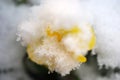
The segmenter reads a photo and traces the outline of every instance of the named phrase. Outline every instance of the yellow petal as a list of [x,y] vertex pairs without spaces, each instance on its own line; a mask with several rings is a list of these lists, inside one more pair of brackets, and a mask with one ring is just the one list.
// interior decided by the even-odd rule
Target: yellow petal
[[79,33],[81,31],[78,26],[74,26],[69,32],[73,34],[75,33]]
[[82,63],[86,62],[87,60],[87,58],[85,56],[81,55],[77,57],[77,60]]
[[96,39],[94,31],[92,27],[91,26],[91,31],[92,35],[91,39],[89,43],[89,50],[93,49],[96,43]]
[[96,43],[96,37],[93,35],[89,43],[89,50],[93,49]]
[[48,26],[46,30],[47,35],[51,37],[53,36],[53,34],[49,26]]

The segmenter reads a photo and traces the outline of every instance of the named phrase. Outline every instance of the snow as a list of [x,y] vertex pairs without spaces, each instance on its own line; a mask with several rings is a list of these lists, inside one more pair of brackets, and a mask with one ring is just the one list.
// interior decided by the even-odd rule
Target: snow
[[[97,60],[99,64],[97,65],[101,66],[104,64],[113,68],[118,67],[120,67],[120,57],[119,59],[120,53],[120,49],[119,51],[120,45],[120,30],[120,24],[119,26],[120,20],[120,1],[118,0],[80,0],[80,3],[82,7],[86,12],[87,17],[93,26],[96,33],[97,41],[97,43],[95,51],[97,55],[98,55]],[[23,21],[26,16],[30,6],[20,5],[22,6],[15,6],[12,0],[0,0],[0,68],[6,68],[13,67],[22,69],[21,68],[21,59],[23,56],[25,52],[25,48],[21,47],[19,43],[15,41],[17,37],[16,38],[17,29],[17,25],[22,21]],[[112,74],[110,78],[109,79],[107,78],[98,77],[95,73],[97,72],[94,71],[86,71],[86,73],[84,75],[88,73],[89,73],[88,76],[84,76],[84,78],[88,78],[90,80],[91,77],[91,80],[110,80],[118,80],[120,79],[120,75],[118,74]],[[2,76],[1,80],[13,80],[13,75],[7,75],[10,77],[6,77]],[[36,1],[38,1],[33,3],[38,5],[39,4],[39,0]],[[84,71],[87,69],[85,66],[85,70],[83,68],[81,72]],[[92,78],[89,74],[91,74],[93,75],[93,79]],[[24,71],[23,72],[19,72],[20,74],[24,73]],[[91,66],[88,68],[92,68]],[[88,79],[84,79],[82,80],[86,80]],[[15,73],[14,75],[16,75]]]
[[[16,35],[17,30],[17,26],[22,19],[26,19],[25,18],[27,14],[28,9],[29,10],[28,6],[22,5],[24,6],[18,7],[17,7],[11,2],[13,1],[6,1],[8,0],[3,1],[3,0],[2,1],[0,0],[0,72],[1,70],[0,80],[15,80],[19,78],[22,78],[26,80],[30,80],[30,78],[28,77],[23,69],[22,63],[22,59],[25,53],[25,49],[17,42],[16,41],[17,36]],[[7,72],[9,73],[5,72],[7,73],[2,73],[2,70],[6,70],[11,69],[11,68],[15,70],[13,71],[8,72],[10,71]]]

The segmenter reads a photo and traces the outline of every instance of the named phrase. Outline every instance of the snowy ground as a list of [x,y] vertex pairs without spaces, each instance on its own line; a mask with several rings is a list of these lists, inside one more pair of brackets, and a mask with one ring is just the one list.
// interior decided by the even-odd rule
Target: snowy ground
[[[34,6],[39,4],[39,0],[29,0],[27,4],[16,5],[13,1],[14,0],[0,0],[0,72],[0,80],[31,80],[28,76],[23,69],[22,62],[23,55],[25,54],[25,49],[19,44],[21,43],[16,42],[17,25],[22,21],[27,18],[27,17],[29,13],[30,7]],[[84,10],[86,10],[88,14],[87,14],[90,19],[91,23],[92,23],[96,33],[97,39],[97,44],[95,52],[97,53],[97,60],[100,66],[102,66],[104,63],[108,68],[109,66],[113,68],[118,67],[120,67],[120,60],[119,55],[120,57],[120,52],[119,47],[120,49],[120,42],[119,44],[120,38],[120,34],[119,29],[120,31],[120,24],[119,26],[120,20],[120,1],[118,0],[80,0],[80,4]],[[108,77],[101,77],[98,73],[96,69],[97,64],[93,64],[96,62],[93,60],[90,65],[86,65],[86,64],[81,66],[79,71],[78,72],[82,80],[120,80],[120,74],[113,74],[113,73]],[[5,72],[2,70],[7,70],[7,73],[3,73]]]

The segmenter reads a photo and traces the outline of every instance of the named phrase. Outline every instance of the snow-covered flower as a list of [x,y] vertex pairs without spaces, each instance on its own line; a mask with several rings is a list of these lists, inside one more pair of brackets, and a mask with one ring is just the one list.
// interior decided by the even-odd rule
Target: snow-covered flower
[[94,48],[96,43],[96,39],[94,29],[92,28],[92,24],[87,20],[87,16],[82,16],[82,15],[87,13],[83,12],[80,12],[79,10],[80,6],[79,4],[79,0],[55,0],[57,1],[51,0],[49,3],[49,0],[45,0],[40,6],[36,6],[32,8],[32,13],[27,21],[24,21],[24,22],[20,24],[19,31],[18,37],[21,38],[22,42],[23,45],[27,46],[27,49],[28,55],[30,59],[38,64],[47,66],[50,71],[55,71],[59,73],[64,76],[64,75],[69,74],[70,71],[75,69],[79,67],[81,63],[86,62],[87,60],[85,56],[89,50],[95,49]]

